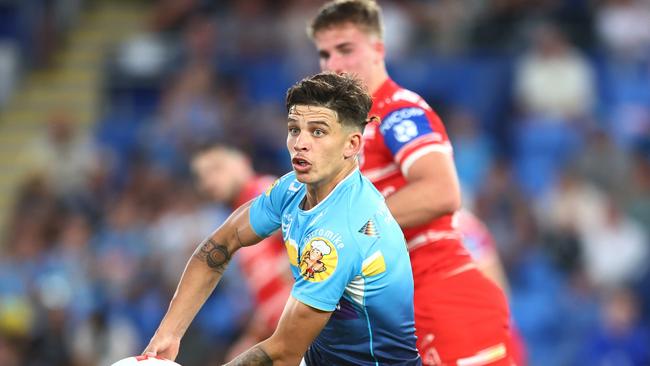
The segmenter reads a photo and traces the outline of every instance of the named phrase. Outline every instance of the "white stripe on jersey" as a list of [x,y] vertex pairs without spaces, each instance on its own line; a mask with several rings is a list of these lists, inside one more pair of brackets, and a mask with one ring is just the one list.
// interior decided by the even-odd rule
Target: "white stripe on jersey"
[[394,155],[394,162],[400,162],[404,158],[404,154],[415,146],[420,145],[426,145],[430,144],[441,145],[449,145],[449,148],[451,148],[451,144],[447,141],[442,141],[439,133],[431,133],[418,137],[407,143]]
[[401,171],[403,176],[407,178],[408,171],[413,164],[420,158],[423,156],[433,152],[441,152],[449,155],[452,151],[451,143],[444,144],[428,145],[416,150],[412,153],[406,157],[401,165]]
[[399,168],[397,164],[391,162],[389,165],[379,168],[364,170],[363,174],[373,183],[394,174],[399,172]]
[[409,251],[411,251],[425,244],[433,243],[433,242],[445,239],[455,239],[459,240],[462,239],[462,234],[457,231],[451,230],[428,230],[417,235],[407,242],[407,246]]
[[356,302],[360,305],[364,306],[365,284],[365,279],[359,275],[357,275],[349,282],[345,288],[345,292]]

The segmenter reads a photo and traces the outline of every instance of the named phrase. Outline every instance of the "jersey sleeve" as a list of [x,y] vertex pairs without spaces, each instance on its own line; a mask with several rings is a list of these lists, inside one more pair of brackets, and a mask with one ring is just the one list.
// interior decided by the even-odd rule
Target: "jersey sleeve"
[[[361,270],[360,256],[354,249],[354,245],[348,245],[339,248],[325,238],[317,237],[310,240],[301,253],[299,267],[300,273],[296,280],[292,290],[292,296],[302,303],[323,311],[334,311],[348,285]],[[325,250],[315,256],[309,257],[313,250]],[[323,254],[319,262],[313,260],[318,257]]]
[[383,120],[380,129],[386,145],[393,155],[397,163],[401,166],[403,173],[407,172],[410,165],[420,157],[432,151],[437,151],[451,153],[451,147],[445,130],[439,118],[432,112],[428,112],[424,109],[418,106],[412,106],[395,110],[386,115]]
[[252,228],[259,237],[267,237],[280,227],[281,223],[281,218],[284,201],[287,197],[287,181],[292,181],[285,176],[273,183],[266,191],[255,198],[250,207],[250,223]]

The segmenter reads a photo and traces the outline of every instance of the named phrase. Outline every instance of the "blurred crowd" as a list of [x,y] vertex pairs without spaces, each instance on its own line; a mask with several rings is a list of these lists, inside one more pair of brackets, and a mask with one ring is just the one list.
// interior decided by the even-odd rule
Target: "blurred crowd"
[[[650,365],[650,109],[650,3],[646,0],[419,0],[383,1],[389,69],[395,80],[422,95],[443,118],[451,138],[466,206],[474,210],[493,232],[510,282],[509,296],[513,317],[528,346],[529,365]],[[41,137],[28,147],[31,170],[19,189],[0,255],[0,365],[104,365],[142,351],[164,312],[187,259],[201,239],[222,222],[229,211],[198,193],[188,162],[194,151],[208,143],[226,142],[247,151],[259,172],[281,175],[290,169],[285,147],[285,90],[295,81],[318,70],[317,54],[303,30],[321,2],[293,0],[161,0],[152,2],[147,32],[134,36],[112,50],[105,64],[102,116],[88,133],[76,130],[75,116],[62,109],[53,112]],[[223,360],[225,350],[247,325],[252,309],[250,296],[234,264],[195,321],[182,344],[179,362],[185,365],[216,365]],[[26,1],[66,8],[77,1]]]

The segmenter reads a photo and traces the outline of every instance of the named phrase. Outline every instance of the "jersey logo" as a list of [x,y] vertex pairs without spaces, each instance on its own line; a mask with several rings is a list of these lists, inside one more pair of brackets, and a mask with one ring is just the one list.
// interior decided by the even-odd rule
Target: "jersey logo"
[[395,138],[398,142],[406,142],[410,140],[414,137],[418,135],[418,131],[417,126],[412,120],[406,120],[402,121],[394,126],[393,130]]
[[368,236],[379,236],[379,234],[373,221],[372,220],[368,220],[362,227],[359,231],[359,232]]
[[320,282],[329,278],[336,268],[338,261],[338,254],[335,247],[330,241],[323,237],[315,237],[308,242],[300,259],[300,272],[303,279],[312,282]]
[[267,196],[269,196],[274,187],[279,183],[279,179],[276,179],[266,191],[265,194]]
[[285,214],[281,222],[281,229],[283,237],[285,240],[289,237],[289,233],[291,228],[292,220],[292,215],[290,214]]
[[301,186],[299,182],[295,181],[294,180],[288,188],[288,191],[293,192],[297,192],[300,188]]

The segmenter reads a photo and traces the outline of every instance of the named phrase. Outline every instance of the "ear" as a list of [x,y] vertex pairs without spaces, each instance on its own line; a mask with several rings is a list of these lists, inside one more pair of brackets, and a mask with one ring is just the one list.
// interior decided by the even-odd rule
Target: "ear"
[[378,54],[379,58],[378,58],[380,61],[385,59],[385,45],[383,41],[379,39],[375,39],[373,42],[372,47],[377,54]]
[[347,138],[346,145],[343,152],[344,159],[349,159],[357,156],[361,149],[362,145],[362,132],[356,131],[349,134]]

